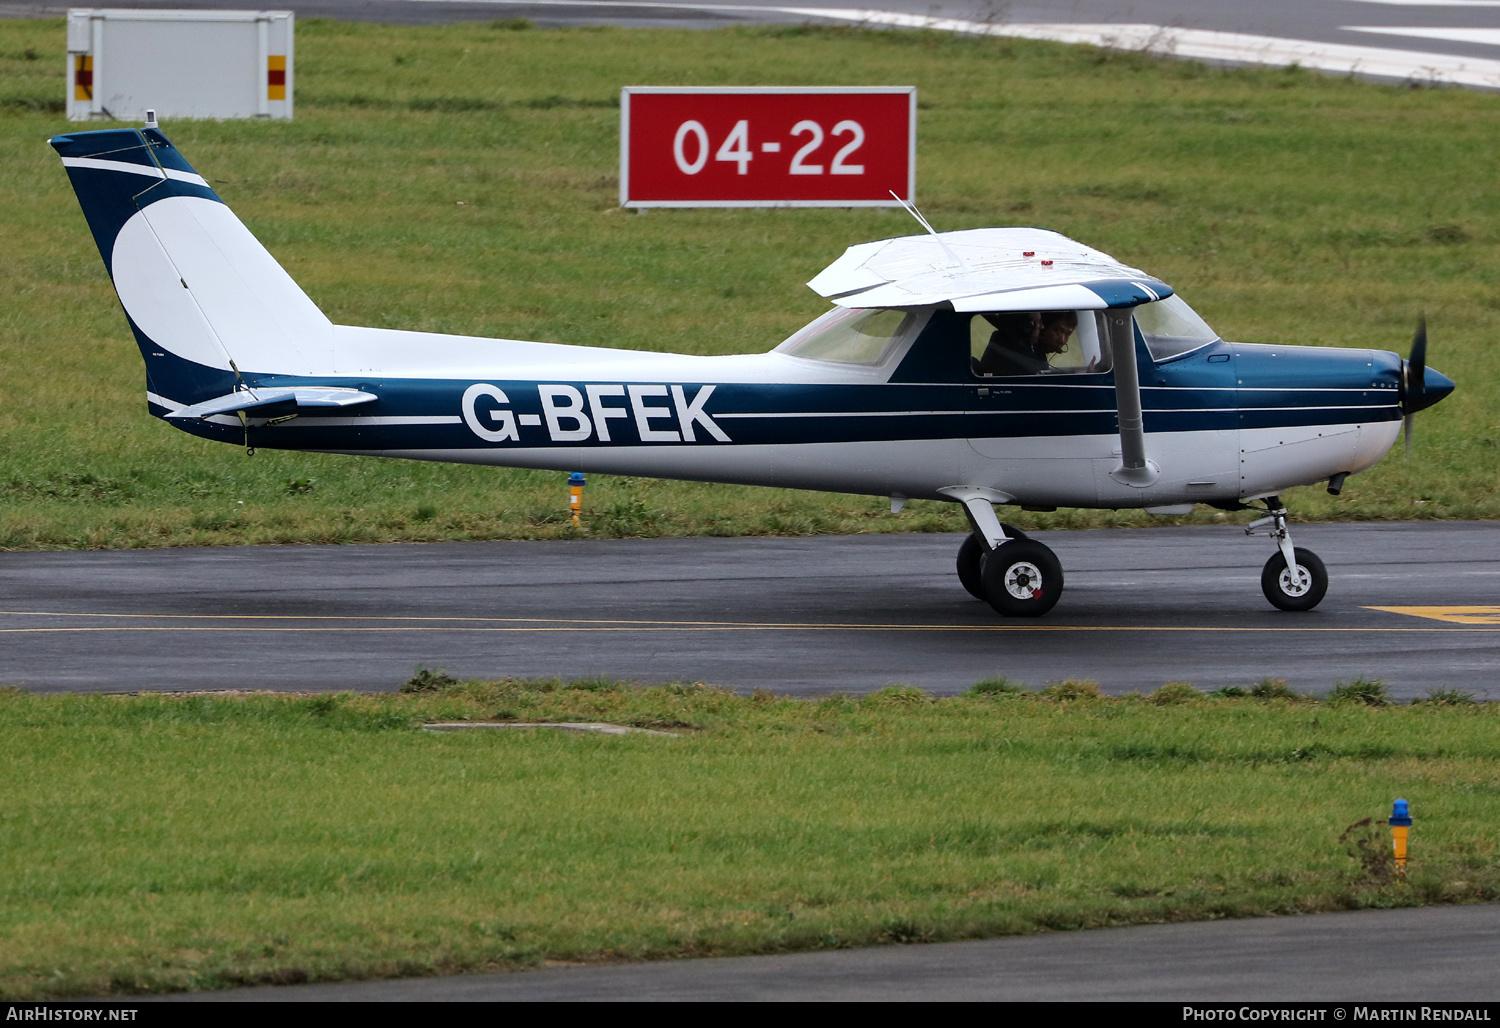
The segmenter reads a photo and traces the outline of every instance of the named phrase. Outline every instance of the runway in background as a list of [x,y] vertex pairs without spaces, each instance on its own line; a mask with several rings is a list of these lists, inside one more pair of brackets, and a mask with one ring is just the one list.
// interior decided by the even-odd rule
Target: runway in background
[[[813,22],[998,34],[1139,50],[1217,63],[1283,66],[1294,64],[1327,72],[1425,84],[1448,84],[1490,89],[1500,88],[1500,4],[1493,0],[1262,0],[1254,5],[1226,0],[986,0],[847,0],[802,4],[765,0],[697,4],[672,0],[641,0],[635,3],[606,0],[309,0],[289,5],[299,15],[402,24],[429,24],[525,17],[544,27],[608,24],[636,27],[714,28],[734,24]],[[0,16],[31,17],[63,15],[70,5],[60,0],[29,2],[0,1]],[[229,9],[244,6],[236,0],[173,0],[174,8]],[[161,7],[163,0],[120,0],[115,7]]]

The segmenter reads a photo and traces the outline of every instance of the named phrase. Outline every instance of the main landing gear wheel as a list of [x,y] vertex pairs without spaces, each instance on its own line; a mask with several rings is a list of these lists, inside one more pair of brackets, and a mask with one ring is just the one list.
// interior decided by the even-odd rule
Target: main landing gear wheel
[[1045,614],[1056,604],[1063,590],[1063,574],[1061,565],[1053,552],[1043,544],[1029,539],[1015,539],[1002,544],[983,560],[982,579],[986,599],[997,612],[1008,617],[1038,617]]
[[1277,552],[1266,562],[1261,575],[1261,586],[1264,594],[1272,605],[1284,611],[1305,611],[1313,609],[1324,597],[1328,584],[1326,568],[1320,558],[1312,551],[1299,547],[1294,547],[1295,573],[1289,569],[1281,552]]
[[[963,542],[957,556],[957,572],[959,579],[965,590],[977,599],[987,600],[982,581],[982,571],[986,552],[984,546],[975,535],[971,534]],[[1001,524],[1002,529],[1011,540],[1025,540],[1030,538],[1011,525]]]

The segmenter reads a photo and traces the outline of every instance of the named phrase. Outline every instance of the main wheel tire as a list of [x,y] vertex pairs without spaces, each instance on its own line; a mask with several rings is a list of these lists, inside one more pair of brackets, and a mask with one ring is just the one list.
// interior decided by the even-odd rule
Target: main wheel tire
[[[982,575],[986,554],[986,548],[972,532],[963,542],[957,556],[957,571],[958,577],[965,590],[977,599],[988,600],[983,585]],[[1013,526],[1002,523],[1001,528],[1010,540],[1030,538]]]
[[1278,551],[1266,562],[1261,575],[1261,586],[1264,594],[1272,605],[1284,611],[1307,611],[1317,606],[1326,593],[1328,582],[1326,567],[1313,551],[1294,546],[1296,569],[1295,577],[1288,569],[1283,555]]
[[986,599],[982,582],[983,565],[986,552],[984,546],[975,535],[971,534],[965,538],[958,552],[956,565],[958,577],[965,590],[974,597],[981,600]]
[[1001,545],[984,559],[982,578],[986,599],[997,612],[1007,617],[1039,617],[1051,610],[1062,594],[1064,582],[1061,564],[1051,550],[1041,543],[1028,539],[1015,539]]

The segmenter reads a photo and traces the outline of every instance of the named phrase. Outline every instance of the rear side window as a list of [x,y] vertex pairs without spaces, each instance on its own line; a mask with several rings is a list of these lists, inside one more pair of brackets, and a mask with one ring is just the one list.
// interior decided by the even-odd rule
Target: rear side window
[[854,309],[836,308],[808,325],[777,347],[777,352],[807,359],[871,366],[879,364],[917,327],[919,316],[917,312],[895,309]]

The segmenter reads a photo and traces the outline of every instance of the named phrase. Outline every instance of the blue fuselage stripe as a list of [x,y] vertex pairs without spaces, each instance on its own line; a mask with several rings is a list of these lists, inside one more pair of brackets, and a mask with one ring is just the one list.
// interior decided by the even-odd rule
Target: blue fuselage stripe
[[[1112,393],[1089,388],[1031,389],[1023,385],[805,385],[716,383],[701,412],[733,444],[751,445],[962,438],[1059,437],[1115,433],[1118,429]],[[597,414],[586,401],[560,414],[555,404],[549,416],[536,381],[491,380],[508,402],[478,396],[466,414],[462,399],[472,380],[376,380],[319,378],[318,384],[346,386],[375,393],[380,399],[353,411],[307,412],[280,424],[251,426],[250,442],[264,447],[350,451],[398,449],[487,449],[598,446]],[[1146,432],[1182,432],[1388,422],[1401,418],[1394,390],[1316,390],[1275,397],[1292,402],[1277,406],[1268,395],[1256,395],[1254,407],[1236,407],[1222,389],[1144,389]],[[672,445],[680,441],[684,419],[668,394],[651,398],[644,426],[626,397],[611,396],[606,428],[611,446]],[[239,426],[194,421],[185,427],[199,435],[236,441],[244,437]],[[499,441],[483,438],[467,423],[471,420],[493,433],[500,424],[514,423],[513,437]],[[691,426],[696,445],[725,445],[702,421]],[[296,385],[297,378],[264,376],[257,385]],[[704,383],[677,384],[685,399],[693,399]],[[556,383],[586,397],[589,382]],[[990,396],[978,397],[978,388],[989,388]]]

